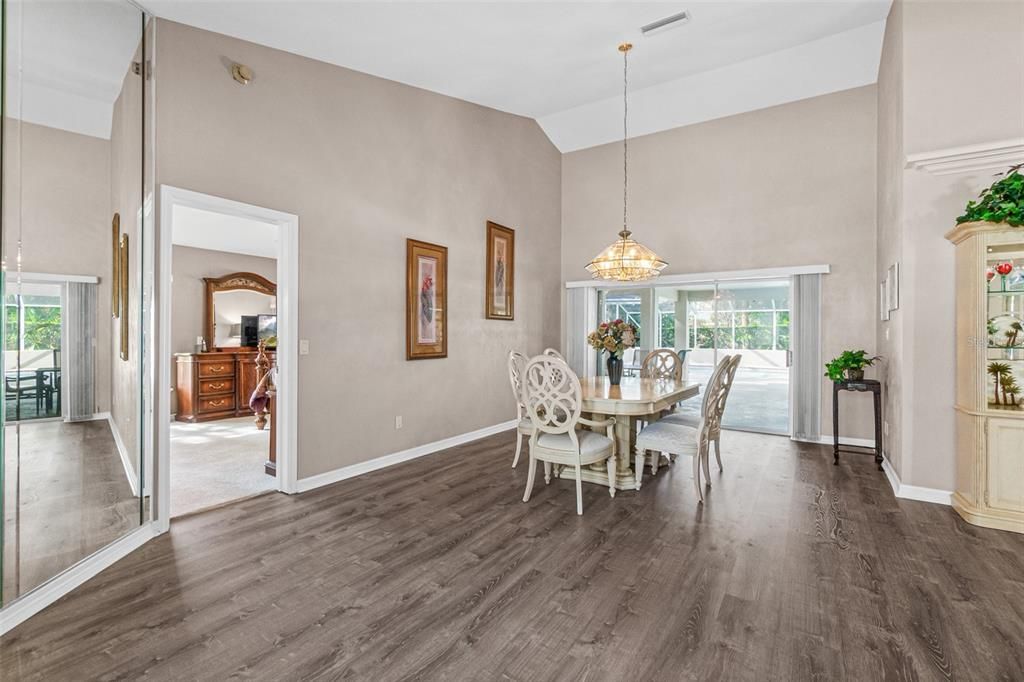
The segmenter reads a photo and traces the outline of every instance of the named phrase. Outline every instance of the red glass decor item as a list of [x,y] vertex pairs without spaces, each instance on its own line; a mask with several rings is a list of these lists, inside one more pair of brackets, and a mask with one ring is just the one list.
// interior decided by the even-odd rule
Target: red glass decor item
[[997,273],[1001,275],[1001,276],[1005,276],[1011,273],[1013,269],[1013,262],[1004,262],[997,264],[996,269]]

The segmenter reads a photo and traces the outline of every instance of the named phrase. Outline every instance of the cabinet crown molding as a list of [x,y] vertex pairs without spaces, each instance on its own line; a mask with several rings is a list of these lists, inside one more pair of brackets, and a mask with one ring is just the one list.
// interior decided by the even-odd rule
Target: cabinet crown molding
[[983,221],[961,223],[947,233],[943,236],[954,244],[958,244],[975,235],[987,233],[998,233],[1014,231],[1019,231],[1024,238],[1024,227],[1015,227],[1006,223],[995,223]]

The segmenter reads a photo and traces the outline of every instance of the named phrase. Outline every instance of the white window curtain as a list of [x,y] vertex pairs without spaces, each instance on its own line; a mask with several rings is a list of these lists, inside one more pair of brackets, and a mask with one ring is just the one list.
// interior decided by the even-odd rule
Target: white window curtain
[[596,326],[597,306],[597,295],[595,289],[588,287],[566,288],[565,301],[565,337],[563,341],[564,354],[569,365],[579,376],[590,376],[596,373],[596,363],[595,354],[586,343],[587,334]]
[[95,411],[95,367],[97,284],[69,281],[66,286],[65,302],[62,318],[64,322],[61,358],[61,376],[65,415],[66,421],[77,421],[91,419]]
[[791,379],[791,401],[792,437],[796,440],[819,442],[821,437],[821,405],[822,369],[820,344],[821,328],[821,274],[807,274],[792,276],[792,289],[791,349],[793,354],[793,365]]

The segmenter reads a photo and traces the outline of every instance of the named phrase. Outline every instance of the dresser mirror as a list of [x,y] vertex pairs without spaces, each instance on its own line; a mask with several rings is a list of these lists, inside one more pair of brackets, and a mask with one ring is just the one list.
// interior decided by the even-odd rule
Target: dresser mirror
[[256,348],[260,340],[266,340],[268,348],[275,348],[277,340],[276,305],[276,284],[257,274],[249,272],[235,272],[216,278],[204,278],[205,288],[205,337],[209,350],[237,349],[241,347]]
[[144,459],[146,325],[143,316],[143,278],[151,253],[150,178],[144,173],[147,114],[145,15],[133,4],[116,0],[100,2],[57,2],[50,0],[8,0],[2,4],[4,86],[2,220],[4,379],[0,490],[3,515],[0,600],[6,606],[148,522],[152,468]]

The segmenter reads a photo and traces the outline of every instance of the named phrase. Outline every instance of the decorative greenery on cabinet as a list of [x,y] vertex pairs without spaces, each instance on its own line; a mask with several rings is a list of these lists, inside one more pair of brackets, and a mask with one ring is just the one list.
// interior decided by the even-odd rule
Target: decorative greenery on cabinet
[[1019,173],[1024,164],[1020,164],[1008,169],[1007,174],[981,193],[978,201],[968,201],[965,213],[957,218],[957,223],[977,222],[1004,223],[1016,227],[1024,226],[1024,176]]

